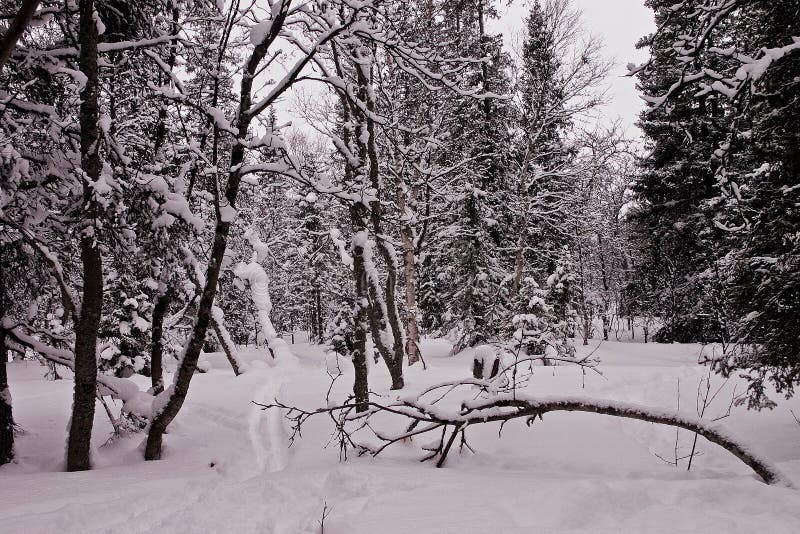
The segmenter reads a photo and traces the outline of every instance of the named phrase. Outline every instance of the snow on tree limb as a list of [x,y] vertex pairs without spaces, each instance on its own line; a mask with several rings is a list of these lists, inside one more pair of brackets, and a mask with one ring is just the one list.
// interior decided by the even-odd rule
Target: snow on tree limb
[[[761,456],[719,424],[687,414],[625,402],[570,395],[537,397],[520,394],[514,391],[486,396],[461,402],[460,409],[442,407],[439,402],[460,387],[489,389],[491,380],[467,379],[432,386],[418,394],[383,403],[370,401],[365,411],[355,411],[358,404],[349,399],[344,403],[310,410],[284,404],[276,400],[270,404],[255,403],[265,409],[278,407],[285,410],[285,417],[291,423],[290,444],[299,436],[303,424],[314,415],[325,414],[335,423],[335,434],[345,459],[348,449],[360,454],[378,455],[388,447],[419,435],[433,432],[439,436],[438,445],[422,447],[428,453],[422,460],[437,460],[437,467],[442,467],[456,437],[460,436],[462,446],[471,449],[466,440],[466,431],[470,426],[496,422],[503,423],[522,418],[529,426],[546,413],[562,411],[593,413],[660,424],[685,429],[700,435],[730,452],[748,466],[767,484],[793,488],[792,482],[772,463]],[[390,414],[405,420],[402,432],[394,434],[384,431],[376,431],[369,418],[377,414]],[[435,392],[436,396],[433,401],[422,398]]]
[[[504,421],[517,418],[526,417],[530,423],[536,418],[541,418],[544,413],[560,411],[576,411],[600,414],[644,421],[682,428],[700,434],[709,441],[723,447],[747,465],[768,484],[793,488],[792,483],[774,464],[758,455],[719,424],[707,421],[695,416],[629,403],[578,396],[558,396],[534,397],[506,394],[487,400],[468,401],[462,404],[461,412],[456,420],[468,424],[479,422]],[[511,411],[503,410],[510,407]]]
[[[140,390],[134,382],[125,378],[120,378],[99,373],[97,376],[98,390],[101,395],[109,395],[115,399],[123,401],[122,410],[148,419],[152,417],[152,404],[154,397],[148,393]],[[52,347],[26,332],[22,325],[14,324],[10,317],[5,317],[0,324],[13,340],[21,345],[31,349],[47,360],[57,364],[66,366],[70,369],[74,369],[74,354],[71,350]]]
[[[272,304],[269,293],[269,278],[263,267],[256,262],[255,259],[248,263],[239,263],[234,270],[235,275],[249,283],[253,302],[256,308],[259,321],[269,349],[273,352],[275,357],[284,358],[295,358],[285,341],[279,337],[270,317]],[[247,236],[254,248],[256,257],[264,253],[265,244],[251,231]]]
[[[792,43],[763,48],[747,53],[740,51],[735,47],[727,48],[708,46],[715,31],[722,26],[728,18],[741,9],[745,9],[747,3],[740,0],[722,0],[707,6],[698,6],[696,1],[685,1],[675,5],[670,8],[673,13],[681,12],[686,19],[697,21],[693,33],[678,36],[670,51],[670,58],[678,65],[682,65],[680,77],[661,95],[642,95],[652,110],[660,107],[688,86],[700,82],[701,89],[696,96],[701,96],[714,90],[732,100],[736,99],[747,85],[758,82],[772,66],[777,61],[790,54],[800,50],[800,36],[791,36]],[[714,57],[724,60],[732,60],[740,65],[731,76],[726,77],[705,66],[713,63],[708,59]],[[637,75],[647,70],[654,59],[642,65],[628,64],[628,76]],[[657,35],[666,27],[666,22],[650,38],[651,44]],[[689,72],[690,65],[696,65],[699,60],[700,68],[695,72]],[[711,83],[702,82],[711,79]]]

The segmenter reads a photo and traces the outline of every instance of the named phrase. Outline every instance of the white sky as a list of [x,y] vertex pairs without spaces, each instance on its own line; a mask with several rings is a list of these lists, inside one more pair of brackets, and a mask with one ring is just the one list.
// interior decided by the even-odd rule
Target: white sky
[[[626,64],[631,63],[640,64],[647,60],[648,52],[634,48],[635,43],[643,36],[656,30],[652,11],[644,6],[643,0],[572,0],[576,8],[583,12],[583,23],[588,32],[600,38],[605,44],[605,55],[616,62],[611,72],[608,95],[609,101],[603,113],[611,122],[619,117],[629,136],[640,136],[640,132],[634,125],[638,114],[643,108],[643,102],[639,97],[635,87],[635,80],[624,76],[627,71]],[[524,20],[527,15],[529,3],[523,0],[514,0],[511,6],[505,6],[506,2],[498,2],[501,18],[496,27],[496,31],[502,31],[506,42],[512,34],[517,33],[524,27]]]

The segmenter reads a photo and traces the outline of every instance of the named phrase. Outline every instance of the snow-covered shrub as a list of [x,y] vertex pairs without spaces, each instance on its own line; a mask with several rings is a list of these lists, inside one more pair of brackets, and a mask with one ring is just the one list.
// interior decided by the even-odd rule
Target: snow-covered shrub
[[327,349],[339,355],[349,357],[353,352],[355,345],[354,335],[355,327],[353,318],[352,303],[345,302],[341,304],[334,315],[328,323],[324,335],[324,341]]

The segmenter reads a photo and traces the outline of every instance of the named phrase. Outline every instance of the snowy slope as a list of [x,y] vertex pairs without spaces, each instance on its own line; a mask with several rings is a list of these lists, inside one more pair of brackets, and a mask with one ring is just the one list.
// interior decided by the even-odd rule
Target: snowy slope
[[[187,403],[167,437],[164,461],[142,462],[138,436],[96,450],[96,470],[82,473],[59,472],[71,394],[71,381],[45,382],[42,369],[33,363],[9,365],[16,418],[26,432],[18,441],[19,463],[0,468],[0,524],[3,532],[209,532],[320,533],[319,521],[326,502],[329,510],[324,533],[632,532],[791,533],[800,522],[800,492],[765,485],[729,453],[701,440],[692,471],[668,465],[655,456],[674,456],[675,430],[590,414],[548,414],[529,429],[521,423],[508,424],[499,438],[496,424],[473,430],[471,442],[478,454],[451,455],[444,470],[417,462],[418,449],[401,446],[376,458],[352,458],[342,464],[335,443],[326,448],[331,426],[323,419],[310,423],[292,449],[287,449],[283,418],[263,412],[249,400],[266,401],[278,395],[282,401],[310,407],[322,406],[329,381],[320,349],[303,344],[291,346],[300,361],[275,364],[256,361],[264,356],[243,351],[243,357],[252,362],[248,373],[235,378],[221,356],[211,355],[212,371],[195,377]],[[569,367],[541,368],[529,387],[528,394],[583,394],[674,409],[680,380],[681,406],[691,411],[703,369],[696,365],[698,346],[609,343],[597,349],[605,376],[587,375]],[[800,429],[788,410],[800,404],[791,400],[770,412],[754,413],[735,407],[726,425],[746,439],[800,483]],[[468,360],[446,357],[450,346],[442,340],[427,340],[422,347],[430,370],[408,369],[408,390],[470,374]],[[390,380],[381,365],[370,372],[373,390],[385,393]],[[111,429],[101,407],[96,417],[96,446],[101,446]],[[726,409],[732,382],[708,412],[712,417]],[[341,398],[348,391],[350,376],[337,380],[333,393]],[[682,431],[678,438],[681,451],[691,446],[691,434]]]

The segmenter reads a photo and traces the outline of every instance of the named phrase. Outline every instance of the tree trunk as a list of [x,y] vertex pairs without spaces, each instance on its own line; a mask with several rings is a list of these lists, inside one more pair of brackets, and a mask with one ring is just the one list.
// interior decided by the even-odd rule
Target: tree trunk
[[97,59],[98,34],[93,0],[81,0],[79,4],[80,16],[80,50],[79,61],[80,69],[86,78],[85,87],[81,94],[80,117],[81,152],[81,165],[83,173],[83,192],[86,212],[83,217],[83,225],[80,245],[83,270],[83,290],[80,314],[76,325],[74,359],[74,398],[67,445],[67,471],[87,470],[91,467],[90,446],[95,408],[97,371],[96,349],[103,299],[103,283],[102,260],[97,240],[95,220],[98,215],[98,207],[93,198],[94,194],[93,183],[100,178],[101,166],[99,151],[100,135],[98,124],[99,114],[99,81]]
[[591,327],[591,320],[588,312],[584,311],[583,322],[583,328],[582,343],[584,346],[588,345],[588,341]]
[[[151,354],[151,379],[152,393],[156,395],[164,391],[163,370],[163,324],[165,315],[172,300],[172,294],[169,288],[162,285],[153,310],[152,321]],[[166,103],[161,104],[154,136],[153,152],[157,159],[166,138],[166,130],[167,108]],[[167,62],[169,73],[172,73],[177,57],[177,39],[170,41],[170,50]],[[172,13],[172,33],[177,35],[178,31],[179,8],[173,6]]]
[[[369,162],[369,181],[375,192],[376,200],[370,201],[370,215],[377,248],[383,259],[387,270],[387,276],[383,299],[384,307],[378,300],[378,291],[371,292],[373,303],[369,314],[377,320],[388,323],[393,339],[392,347],[384,347],[379,331],[372,327],[372,337],[386,363],[392,378],[392,389],[402,389],[404,385],[402,365],[405,358],[405,333],[400,320],[396,294],[397,284],[397,259],[394,249],[387,241],[383,232],[380,199],[381,185],[379,177],[379,169],[378,154],[375,135],[375,125],[370,115],[364,114],[367,130],[366,154]],[[359,94],[366,102],[367,111],[375,112],[375,103],[372,97],[372,91],[367,89],[371,82],[365,73],[363,65],[357,65],[356,69],[360,90]],[[385,317],[377,317],[383,315],[385,309]]]
[[171,292],[168,289],[158,296],[153,310],[152,319],[151,363],[151,377],[152,391],[155,396],[164,390],[163,373],[163,328],[164,318],[171,301]]
[[8,350],[6,343],[7,333],[2,327],[2,321],[6,313],[7,301],[6,276],[7,269],[10,265],[6,261],[7,255],[0,244],[0,465],[8,463],[13,459],[14,431],[12,400],[8,383],[7,372]]
[[403,261],[405,308],[407,333],[406,349],[409,367],[421,359],[419,347],[420,335],[417,317],[416,289],[417,285],[416,257],[413,239],[413,230],[409,216],[413,213],[407,206],[407,188],[402,184],[398,184],[397,205],[401,216],[400,229],[403,251]]
[[[390,312],[373,263],[373,252],[367,229],[367,214],[371,216],[374,229],[380,226],[380,202],[370,202],[369,211],[364,203],[354,199],[350,204],[349,208],[353,232],[353,274],[356,287],[356,301],[354,311],[355,333],[355,346],[353,353],[355,371],[354,392],[359,411],[366,411],[368,399],[366,352],[366,330],[368,326],[376,349],[384,359],[392,377],[392,389],[403,388],[402,365],[404,345],[400,340],[400,374],[395,363],[397,355],[399,318],[392,325],[387,316]],[[374,122],[353,103],[346,92],[339,91],[343,123],[348,124],[354,117],[367,127],[368,138],[365,143],[360,135],[354,137],[348,127],[344,129],[343,138],[345,146],[350,146],[351,139],[357,144],[360,167],[355,167],[346,159],[344,167],[345,183],[350,183],[360,177],[367,186],[366,178],[375,190],[375,196],[380,197],[380,186],[378,175],[377,149],[375,145]],[[374,111],[374,102],[369,96],[368,88],[370,81],[364,71],[365,67],[360,62],[353,62],[359,83],[358,99],[365,103],[369,111]],[[393,298],[396,281],[396,260],[387,263],[389,274],[385,293]],[[342,62],[336,45],[331,47],[336,73],[343,77]],[[388,325],[394,336],[393,348],[386,345],[381,334]],[[367,176],[363,177],[364,162],[368,162]],[[386,254],[383,259],[391,258],[392,254]],[[397,313],[396,305],[393,301],[393,310]]]
[[[159,112],[154,137],[154,153],[157,157],[164,143],[166,132],[167,107],[166,103],[162,103]],[[171,76],[177,59],[177,39],[170,40],[170,51],[167,61],[168,71]],[[177,35],[179,30],[178,26],[180,11],[178,7],[172,7],[172,27],[171,31],[173,35]],[[161,74],[159,74],[159,79],[161,78]]]
[[524,210],[520,217],[518,224],[519,230],[516,249],[514,273],[511,292],[512,298],[518,295],[524,270],[525,257],[524,256],[527,239],[528,213],[528,194],[527,175],[530,164],[532,152],[532,140],[529,139],[522,165],[518,187],[518,193]]
[[608,269],[606,264],[602,234],[597,232],[598,249],[604,295],[603,293],[603,307],[601,313],[601,317],[604,341],[608,341],[609,327],[608,323],[609,323],[608,315],[609,311],[609,282]]
[[0,74],[2,74],[3,68],[10,58],[17,43],[20,38],[29,24],[41,0],[24,0],[19,10],[6,31],[0,43]]
[[[369,318],[368,313],[368,307],[369,298],[367,277],[364,260],[364,248],[358,243],[354,243],[352,251],[353,255],[353,273],[355,284],[355,292],[356,300],[354,312],[354,322],[355,326],[354,339],[353,361],[355,373],[353,391],[358,412],[366,411],[369,400],[368,385],[368,371],[366,351],[367,330]],[[360,207],[354,204],[350,206],[351,219],[355,231],[363,230],[364,226],[363,218],[359,212]]]
[[312,288],[309,301],[306,307],[307,313],[306,327],[308,331],[308,339],[309,343],[313,343],[317,342],[317,325],[316,290]]
[[322,293],[321,289],[319,287],[315,287],[314,293],[315,299],[315,313],[314,318],[316,322],[316,337],[315,342],[321,344],[323,341],[324,332],[323,319],[323,315],[321,299]]
[[468,413],[463,413],[459,419],[450,424],[471,424],[511,420],[517,418],[542,418],[544,413],[563,411],[592,413],[636,420],[682,428],[698,434],[729,451],[747,465],[768,484],[776,485],[792,488],[791,482],[772,464],[754,455],[750,448],[736,441],[731,434],[716,423],[704,420],[698,417],[669,412],[629,403],[564,396],[553,396],[540,399],[530,399],[502,398],[498,400],[489,400],[478,406],[472,405]]
[[[177,415],[185,400],[206,336],[211,317],[211,311],[216,293],[221,268],[227,246],[227,239],[232,222],[223,219],[221,212],[221,199],[215,197],[217,220],[211,252],[206,271],[205,283],[198,307],[197,317],[172,386],[161,395],[169,394],[169,398],[162,408],[153,418],[148,435],[145,453],[145,460],[156,460],[161,458],[163,437],[167,427]],[[255,47],[247,62],[241,81],[237,125],[238,137],[232,145],[227,184],[225,192],[225,200],[230,208],[235,208],[236,201],[241,183],[241,165],[245,158],[245,144],[250,124],[253,118],[250,109],[252,102],[252,84],[261,62],[266,55],[270,45],[277,37],[288,14],[289,3],[281,2],[279,11],[274,17],[268,36]]]
[[[152,420],[145,451],[145,460],[156,460],[161,458],[163,435],[167,427],[179,412],[188,393],[188,389],[204,344],[211,317],[211,313],[222,263],[226,248],[230,223],[221,221],[218,217],[212,251],[206,273],[206,281],[198,307],[196,320],[185,349],[181,363],[176,373],[173,385],[160,395],[170,395],[168,400],[160,412]],[[238,190],[238,173],[232,172],[229,182],[237,181],[235,189],[228,188],[234,200]],[[231,164],[232,168],[243,160],[239,161]]]
[[[387,365],[392,381],[391,389],[402,389],[404,385],[402,369],[403,360],[402,353],[398,359],[397,355],[398,339],[395,334],[395,330],[387,319],[388,309],[373,260],[374,251],[371,240],[367,238],[366,224],[363,213],[363,204],[355,204],[351,204],[351,215],[355,232],[354,237],[354,252],[359,254],[359,270],[363,272],[364,286],[364,292],[368,297],[366,304],[366,316],[374,346],[377,352]],[[392,346],[387,345],[383,332],[392,333]],[[357,285],[362,273],[356,274],[354,258],[354,273]]]
[[[14,431],[14,426],[11,396],[8,383],[7,372],[7,365],[8,353],[6,345],[6,331],[0,327],[0,465],[8,463],[13,459]],[[2,313],[0,313],[0,318],[2,318]]]
[[591,303],[587,301],[586,294],[586,287],[585,268],[583,256],[583,249],[580,244],[580,232],[576,224],[575,233],[577,245],[580,275],[580,299],[582,315],[582,325],[583,329],[582,336],[582,343],[584,346],[588,345],[588,340],[590,332],[592,315],[591,310]]
[[[232,346],[232,341],[224,325],[213,312],[210,323],[221,348],[225,354],[227,359],[233,370],[235,375],[238,376],[242,373],[242,369],[238,357],[235,346]],[[212,309],[216,308],[217,312],[222,316],[222,311],[218,308],[212,305]]]

